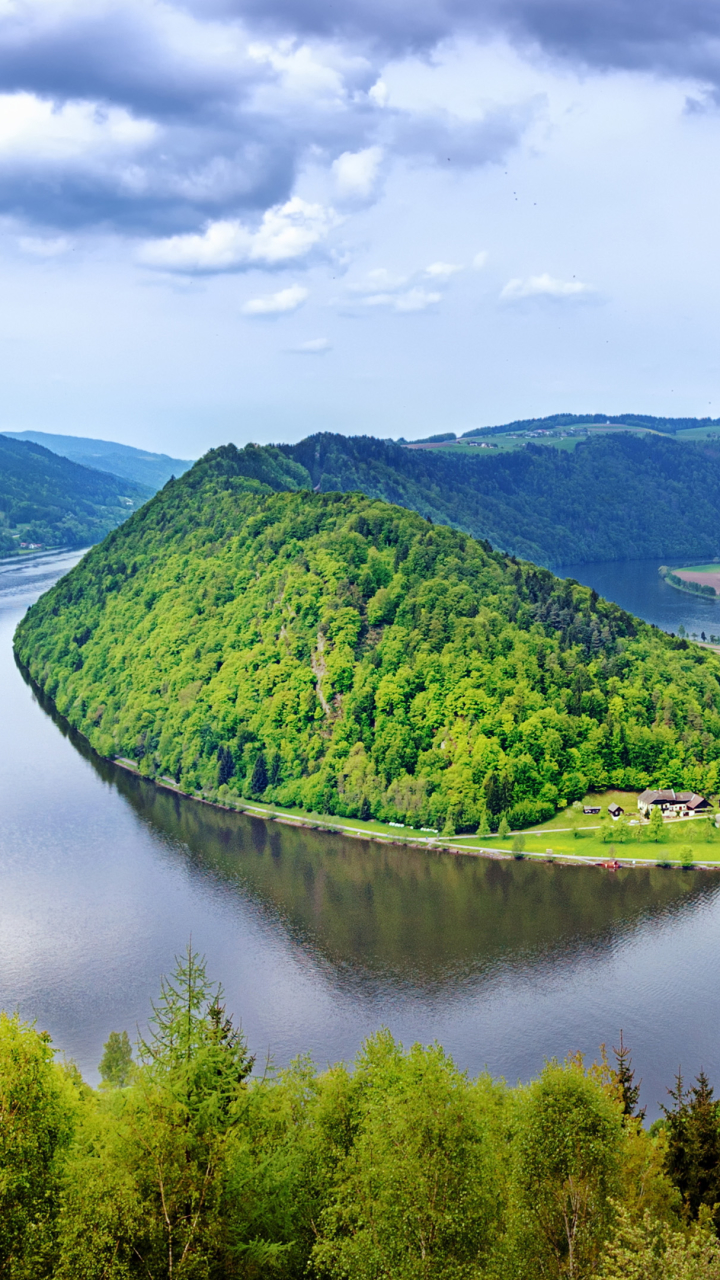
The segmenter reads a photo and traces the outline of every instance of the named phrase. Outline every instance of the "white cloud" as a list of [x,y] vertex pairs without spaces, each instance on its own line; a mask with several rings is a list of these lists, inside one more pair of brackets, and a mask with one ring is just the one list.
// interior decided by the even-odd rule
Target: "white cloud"
[[151,121],[136,118],[122,107],[102,107],[93,101],[69,101],[60,106],[28,92],[0,94],[0,164],[27,162],[35,167],[40,161],[47,165],[64,165],[92,160],[108,163],[111,159],[146,146],[156,138],[159,128]]
[[357,152],[344,152],[333,162],[332,171],[338,196],[342,200],[361,201],[370,200],[375,193],[380,175],[384,152],[380,146],[372,146]]
[[429,265],[425,270],[425,274],[432,278],[440,280],[446,280],[455,274],[463,270],[463,266],[456,264],[452,264],[439,261]]
[[472,265],[474,269],[479,270],[483,269],[486,264],[488,257],[488,251],[481,251],[476,253],[473,259]]
[[552,277],[546,273],[536,276],[511,279],[503,288],[500,295],[501,299],[509,301],[545,297],[560,300],[573,299],[593,293],[592,287],[582,282],[574,280],[564,281]]
[[217,272],[237,270],[254,266],[271,268],[306,259],[322,243],[339,220],[334,211],[317,204],[311,204],[296,196],[284,204],[274,206],[266,211],[258,228],[253,230],[238,220],[222,220],[211,222],[201,234],[178,235],[161,240],[146,242],[140,253],[140,260],[147,265],[161,269],[184,272]]
[[413,287],[402,292],[394,293],[380,293],[368,295],[363,298],[363,305],[369,307],[386,307],[398,313],[407,313],[423,311],[437,304],[441,299],[441,293],[431,292],[419,287]]
[[287,349],[290,353],[305,355],[321,355],[327,353],[332,349],[332,345],[328,338],[318,338],[309,340]]
[[40,237],[20,237],[17,243],[23,252],[32,256],[46,259],[58,256],[66,252],[71,246],[70,240],[65,237],[44,238]]
[[298,285],[294,285],[272,294],[252,299],[245,303],[242,309],[244,314],[252,316],[270,316],[291,313],[303,305],[309,295],[308,289]]

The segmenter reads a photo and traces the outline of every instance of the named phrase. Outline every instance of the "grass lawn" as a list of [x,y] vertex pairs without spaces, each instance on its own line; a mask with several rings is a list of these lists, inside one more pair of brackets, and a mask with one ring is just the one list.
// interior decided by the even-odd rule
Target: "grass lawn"
[[[665,822],[662,841],[655,843],[647,838],[648,824],[640,823],[636,792],[610,791],[586,795],[579,810],[570,806],[546,823],[519,833],[525,841],[521,856],[601,862],[616,858],[622,862],[681,865],[685,863],[720,863],[720,832],[704,817]],[[512,856],[515,832],[502,840],[496,835],[449,835],[396,824],[311,813],[295,808],[263,804],[255,801],[233,800],[229,805],[260,817],[297,822],[311,829],[316,828],[391,842],[423,844],[428,847],[475,853],[493,851]],[[624,809],[628,827],[608,819],[607,806],[614,802]],[[601,805],[600,815],[583,815],[582,805]],[[617,837],[604,840],[605,829]]]

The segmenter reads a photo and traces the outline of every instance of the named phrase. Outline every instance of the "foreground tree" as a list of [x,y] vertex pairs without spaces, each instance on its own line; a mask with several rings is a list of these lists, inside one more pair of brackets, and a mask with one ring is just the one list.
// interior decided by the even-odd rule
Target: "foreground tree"
[[241,1116],[245,1082],[253,1064],[243,1037],[224,1014],[221,989],[209,983],[204,962],[189,948],[170,980],[164,981],[147,1040],[141,1042],[141,1064],[131,1088],[110,1093],[87,1118],[82,1138],[66,1168],[62,1252],[57,1277],[122,1277],[133,1275],[180,1278],[236,1275],[228,1244],[228,1219],[224,1207],[228,1161]]
[[484,1084],[471,1085],[437,1046],[425,1049],[416,1044],[406,1056],[387,1031],[370,1039],[359,1059],[351,1087],[357,1101],[351,1109],[354,1140],[337,1166],[331,1199],[320,1219],[320,1236],[311,1256],[315,1275],[334,1278],[413,1280],[478,1276],[493,1247],[501,1220],[504,1178],[494,1128],[502,1097]]
[[60,1163],[69,1142],[78,1109],[79,1082],[74,1072],[56,1065],[48,1034],[0,1012],[0,1275],[15,1280],[35,1280],[51,1273],[55,1244],[55,1220],[58,1200]]
[[578,1060],[563,1066],[551,1062],[522,1097],[514,1146],[515,1160],[513,1225],[510,1240],[514,1262],[512,1273],[524,1277],[550,1276],[572,1280],[592,1275],[601,1246],[608,1235],[613,1215],[611,1198],[618,1192],[623,1135],[620,1108],[598,1081],[585,1074]]
[[663,1107],[666,1118],[667,1151],[666,1162],[667,1172],[683,1198],[684,1211],[689,1219],[696,1220],[703,1205],[715,1212],[716,1227],[720,1221],[720,1106],[705,1074],[701,1071],[692,1087],[685,1089],[681,1073],[677,1075],[675,1089],[668,1091],[675,1104],[670,1108]]

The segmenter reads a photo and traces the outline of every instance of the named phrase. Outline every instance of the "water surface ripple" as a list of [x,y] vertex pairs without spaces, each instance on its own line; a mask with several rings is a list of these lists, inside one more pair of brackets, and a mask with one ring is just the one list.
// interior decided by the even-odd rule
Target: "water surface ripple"
[[[12,631],[28,604],[78,557],[65,554],[0,565],[0,671],[2,815],[0,826],[0,1005],[36,1019],[91,1080],[109,1030],[143,1027],[158,983],[190,936],[225,986],[228,1006],[242,1022],[254,1052],[281,1063],[306,1050],[321,1064],[353,1055],[366,1034],[385,1024],[404,1041],[440,1039],[462,1067],[523,1079],[538,1071],[546,1057],[579,1050],[593,1056],[601,1042],[617,1043],[621,1026],[643,1080],[643,1098],[653,1115],[680,1062],[689,1075],[703,1066],[720,1085],[720,875],[646,868],[611,875],[595,869],[459,858],[289,828],[212,809],[161,791],[98,758],[34,696],[12,660]],[[623,605],[633,608],[630,567],[625,565]],[[609,595],[607,566],[595,575]],[[696,600],[678,595],[693,614]]]

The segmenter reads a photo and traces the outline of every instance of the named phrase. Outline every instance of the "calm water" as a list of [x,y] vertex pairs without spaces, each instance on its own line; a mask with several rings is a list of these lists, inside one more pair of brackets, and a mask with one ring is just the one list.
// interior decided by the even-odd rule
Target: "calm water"
[[[40,706],[11,659],[11,635],[25,608],[74,558],[47,557],[20,565],[0,564],[0,776],[0,1005],[37,1019],[92,1080],[108,1031],[143,1026],[159,981],[190,936],[226,989],[228,1007],[241,1019],[253,1050],[280,1063],[307,1049],[320,1064],[353,1055],[366,1034],[385,1023],[404,1041],[440,1039],[463,1067],[518,1078],[538,1072],[545,1057],[617,1043],[620,1026],[633,1049],[651,1115],[681,1061],[688,1075],[703,1065],[720,1086],[720,876],[647,869],[609,875],[601,870],[478,860],[379,846],[229,815],[171,796],[95,758]],[[566,569],[656,621],[691,626],[705,602],[672,592],[646,567],[614,566]]]

